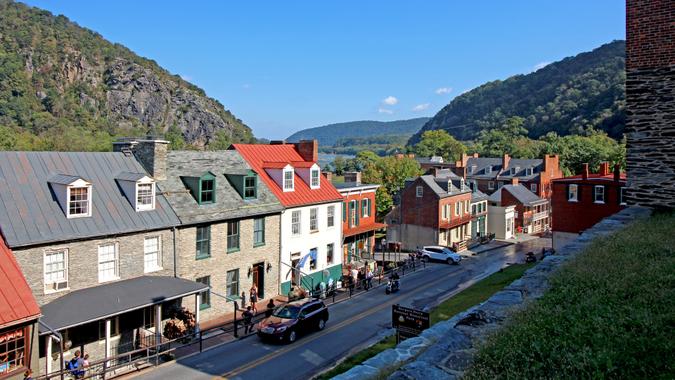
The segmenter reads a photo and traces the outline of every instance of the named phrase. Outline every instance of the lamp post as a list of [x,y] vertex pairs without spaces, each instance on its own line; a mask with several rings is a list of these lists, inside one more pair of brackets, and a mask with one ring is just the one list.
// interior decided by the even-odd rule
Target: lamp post
[[381,239],[382,249],[383,266],[384,266],[385,258],[385,251],[387,246],[386,245],[387,243],[386,238]]

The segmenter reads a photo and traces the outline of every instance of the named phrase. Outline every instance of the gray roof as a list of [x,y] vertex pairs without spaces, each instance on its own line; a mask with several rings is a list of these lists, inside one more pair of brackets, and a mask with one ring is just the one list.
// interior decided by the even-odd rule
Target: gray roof
[[547,200],[539,197],[524,186],[520,184],[515,185],[505,185],[500,189],[496,190],[488,199],[492,202],[496,202],[501,203],[501,197],[502,191],[507,191],[513,195],[519,202],[527,206],[530,206],[547,202]]
[[474,203],[481,201],[488,200],[489,196],[476,188],[472,191],[471,198],[471,202]]
[[[124,172],[134,172],[145,173],[144,169],[133,157],[129,157],[120,152],[0,152],[0,229],[10,247],[24,246],[76,239],[112,235],[139,231],[160,229],[178,225],[179,221],[163,197],[157,196],[155,210],[136,212],[115,181],[115,175]],[[58,183],[70,183],[80,177],[92,184],[92,216],[88,217],[68,219],[56,199],[49,181],[58,181]]]
[[441,198],[452,196],[462,193],[467,193],[471,191],[466,187],[460,191],[459,184],[454,181],[461,179],[453,174],[455,176],[441,177],[435,177],[432,175],[423,175],[419,177],[429,188]]
[[130,181],[135,182],[147,176],[147,175],[148,174],[144,173],[123,172],[115,176],[115,179],[119,180]]
[[[244,175],[250,172],[251,168],[237,151],[233,150],[208,152],[198,151],[168,151],[167,156],[167,180],[159,181],[158,185],[183,224],[193,224],[230,219],[234,219],[281,212],[284,208],[279,201],[259,177],[257,184],[257,199],[251,200],[244,200],[224,175]],[[195,198],[191,195],[180,177],[189,176],[200,176],[208,171],[216,176],[216,202],[212,204],[199,205]]]
[[80,177],[71,175],[57,174],[55,174],[47,179],[48,182],[51,183],[57,184],[68,185],[80,179]]
[[[502,158],[478,157],[469,157],[466,165],[468,178],[479,178],[486,179],[499,177],[503,179],[517,177],[522,180],[528,181],[537,178],[543,169],[543,159],[522,159],[510,158],[508,167],[502,169]],[[526,175],[525,168],[534,168],[532,175]],[[520,168],[513,176],[510,172],[511,168]],[[488,173],[484,170],[492,165],[492,171]],[[469,170],[475,165],[473,173]]]
[[[57,331],[110,317],[193,294],[206,290],[208,286],[197,282],[185,279],[165,276],[143,276],[130,279],[83,289],[71,292],[41,307],[42,315],[41,320],[51,328]],[[41,326],[40,333],[48,333]]]

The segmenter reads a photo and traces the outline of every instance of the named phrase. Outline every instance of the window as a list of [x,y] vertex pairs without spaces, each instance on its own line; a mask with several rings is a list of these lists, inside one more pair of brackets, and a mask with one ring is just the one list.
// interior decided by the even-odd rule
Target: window
[[[24,369],[29,365],[24,359],[29,356],[30,351],[25,327],[18,328],[6,331],[0,334],[0,376],[5,377],[3,376],[18,370]],[[32,359],[37,361],[37,358]]]
[[310,270],[316,270],[317,266],[317,248],[313,248],[309,250],[311,251],[309,252],[314,252],[314,256],[310,254]]
[[473,166],[469,167],[469,174],[474,174],[477,168],[477,166],[475,165],[471,165]]
[[[210,289],[208,289],[200,293],[200,306],[199,304],[200,310],[202,310],[207,309],[211,307],[210,296]],[[206,277],[201,277],[196,279],[195,281],[210,287],[210,276],[204,276]]]
[[68,250],[59,250],[61,251],[46,252],[44,260],[44,274],[45,290],[46,292],[63,290],[68,287]]
[[594,187],[594,202],[597,203],[604,203],[605,199],[604,188],[605,187],[601,185],[597,185],[595,186]]
[[533,168],[526,168],[525,173],[526,171],[526,176],[531,176],[533,173]]
[[334,248],[334,244],[332,243],[327,245],[327,260],[327,264],[332,264],[333,262]]
[[68,217],[80,217],[91,216],[90,199],[90,194],[91,186],[85,187],[72,187],[68,188]]
[[417,186],[416,189],[416,197],[420,198],[421,197],[423,196],[423,187],[421,186]]
[[299,235],[301,232],[301,212],[302,211],[298,210],[292,212],[292,219],[291,223],[292,231],[292,235]]
[[532,183],[531,185],[530,183],[530,188],[531,192],[536,193],[537,191],[537,184]]
[[200,204],[207,204],[215,202],[215,179],[209,178],[205,179],[200,179]]
[[312,169],[311,172],[311,188],[319,188],[320,184],[320,173],[318,169]]
[[334,215],[335,211],[335,206],[328,206],[327,211],[327,227],[333,227],[335,223],[335,219]]
[[351,227],[359,226],[358,225],[358,217],[357,202],[356,200],[352,200],[351,202],[350,200],[350,208],[349,213],[350,211],[350,223]]
[[[119,317],[115,316],[110,319],[110,336],[113,337],[120,335],[119,324]],[[98,324],[99,340],[104,340],[106,337],[106,320],[99,320]]]
[[293,191],[294,189],[294,173],[293,169],[283,170],[283,190],[286,191]]
[[455,216],[459,216],[460,212],[460,202],[456,202],[455,205]]
[[489,190],[493,190],[495,187],[494,188],[494,183],[493,181],[489,181],[488,184],[488,188]]
[[318,231],[318,208],[311,208],[310,211],[310,232],[314,232]]
[[347,221],[347,206],[346,202],[343,202],[342,205],[342,221],[345,222]]
[[210,257],[210,226],[201,226],[196,228],[196,258],[199,259],[206,258]]
[[370,213],[370,199],[368,198],[364,198],[366,199],[362,199],[361,203],[362,213],[362,217],[368,217]]
[[118,264],[117,243],[109,243],[111,244],[99,245],[98,250],[98,278],[99,282],[104,282],[114,280],[118,278]]
[[239,297],[239,272],[238,268],[233,270],[227,271],[226,276],[226,295],[232,297]]
[[448,215],[449,209],[448,210],[449,205],[445,204],[442,209],[442,219],[446,220],[448,219]]
[[263,216],[262,218],[258,218],[254,219],[254,247],[261,246],[265,244],[265,219]]
[[470,201],[468,200],[466,200],[464,204],[464,213],[467,214],[469,213]]
[[257,180],[255,176],[245,176],[244,179],[244,199],[253,199],[257,198]]
[[477,206],[478,205],[474,204],[471,207],[471,211],[473,215],[474,213],[474,216],[477,212]]
[[577,202],[578,200],[578,185],[576,184],[570,184],[568,187],[568,201],[571,202]]
[[619,201],[620,205],[625,205],[627,204],[625,196],[626,187],[620,187],[619,192]]
[[492,171],[492,167],[493,166],[489,165],[485,168],[485,173],[488,174],[490,174]]
[[239,221],[232,222],[227,222],[227,252],[234,252],[239,251],[240,247],[239,230]]
[[160,246],[160,239],[159,235],[154,237],[146,237],[144,240],[144,272],[146,273],[156,271],[162,269],[161,261]]
[[136,210],[151,210],[155,208],[154,183],[136,183]]

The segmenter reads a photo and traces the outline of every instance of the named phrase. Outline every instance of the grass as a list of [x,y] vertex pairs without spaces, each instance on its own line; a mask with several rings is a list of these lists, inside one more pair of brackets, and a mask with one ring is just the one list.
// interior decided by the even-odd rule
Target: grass
[[[438,322],[449,319],[456,314],[486,300],[492,295],[519,277],[534,264],[517,264],[508,267],[501,271],[497,272],[482,280],[476,283],[440,304],[432,310],[430,317],[432,325]],[[391,336],[349,357],[337,366],[315,378],[319,380],[326,380],[345,372],[355,366],[360,364],[381,352],[396,347],[395,336]]]
[[599,239],[551,278],[551,288],[536,302],[516,314],[508,326],[488,339],[484,346],[480,348],[473,366],[465,375],[469,379],[602,378],[675,378],[675,270],[675,215],[658,215],[635,224],[611,237]]

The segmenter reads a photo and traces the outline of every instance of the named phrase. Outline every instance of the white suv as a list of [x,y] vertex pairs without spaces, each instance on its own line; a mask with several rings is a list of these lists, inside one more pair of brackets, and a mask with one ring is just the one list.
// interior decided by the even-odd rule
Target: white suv
[[438,246],[424,246],[419,252],[422,259],[429,260],[438,260],[447,262],[449,264],[459,264],[462,259],[460,255],[450,249],[446,247]]

